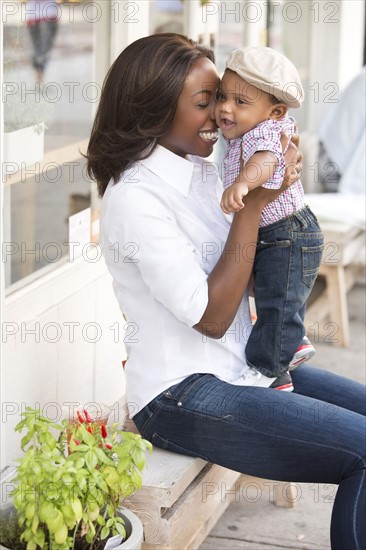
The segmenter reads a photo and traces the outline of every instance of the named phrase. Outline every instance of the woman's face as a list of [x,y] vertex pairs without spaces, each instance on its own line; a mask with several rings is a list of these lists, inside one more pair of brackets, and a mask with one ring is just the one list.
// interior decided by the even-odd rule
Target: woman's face
[[178,155],[183,157],[188,154],[206,157],[210,155],[218,138],[218,131],[214,116],[215,100],[219,79],[215,66],[208,58],[200,58],[195,63],[185,82],[182,92],[179,99],[175,116],[171,128],[158,142],[161,145]]

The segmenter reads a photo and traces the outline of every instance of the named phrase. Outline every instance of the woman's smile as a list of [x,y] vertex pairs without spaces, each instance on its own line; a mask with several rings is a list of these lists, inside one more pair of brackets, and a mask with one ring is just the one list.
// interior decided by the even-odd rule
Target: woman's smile
[[215,128],[208,130],[202,130],[199,134],[201,138],[205,143],[214,144],[218,139],[218,130]]

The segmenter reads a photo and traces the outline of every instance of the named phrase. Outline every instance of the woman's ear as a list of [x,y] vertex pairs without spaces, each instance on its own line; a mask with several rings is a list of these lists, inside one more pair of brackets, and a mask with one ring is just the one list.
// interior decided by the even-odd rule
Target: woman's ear
[[270,113],[269,118],[273,120],[279,120],[283,118],[287,113],[288,109],[286,105],[282,103],[278,103],[278,104],[273,105],[270,110]]

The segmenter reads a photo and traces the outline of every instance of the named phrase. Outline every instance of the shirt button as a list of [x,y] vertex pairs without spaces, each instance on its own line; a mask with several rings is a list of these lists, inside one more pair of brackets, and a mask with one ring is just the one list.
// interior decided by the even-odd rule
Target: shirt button
[[182,406],[182,402],[178,401],[180,402],[177,402],[177,406],[180,407]]

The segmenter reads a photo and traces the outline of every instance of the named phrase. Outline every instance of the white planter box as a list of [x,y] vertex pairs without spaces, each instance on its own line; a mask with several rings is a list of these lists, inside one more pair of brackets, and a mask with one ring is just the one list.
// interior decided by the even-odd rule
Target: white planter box
[[39,124],[18,130],[4,133],[4,162],[17,164],[21,168],[22,162],[27,166],[42,161],[44,153],[44,123]]

